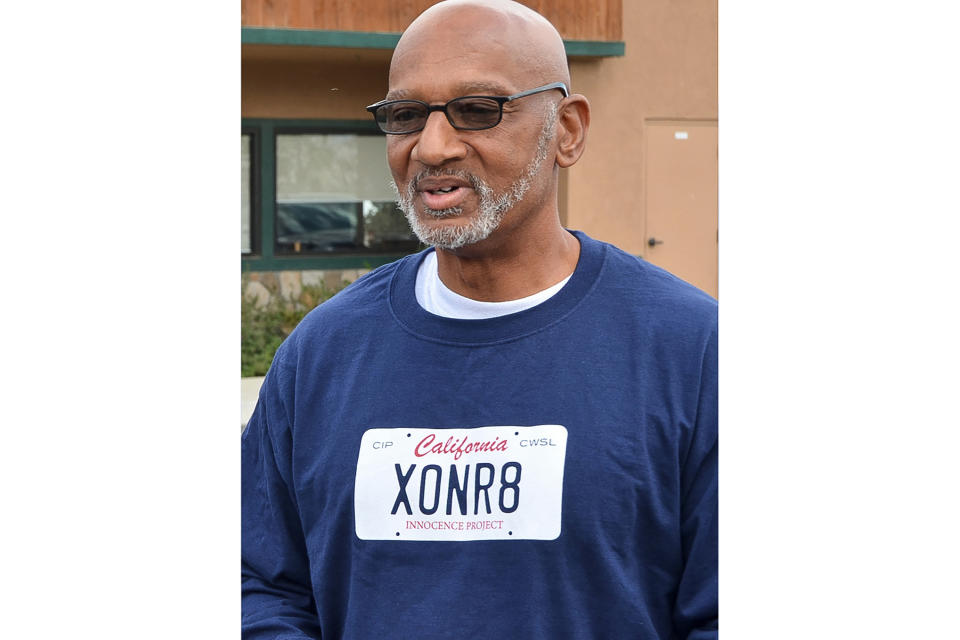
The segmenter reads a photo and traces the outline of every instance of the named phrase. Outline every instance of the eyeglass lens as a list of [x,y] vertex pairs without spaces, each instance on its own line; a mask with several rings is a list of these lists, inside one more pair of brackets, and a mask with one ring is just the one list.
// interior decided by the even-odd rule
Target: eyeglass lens
[[[453,126],[462,129],[482,129],[492,127],[499,123],[501,116],[501,107],[498,101],[480,97],[467,97],[453,100],[446,105],[447,116]],[[414,101],[399,101],[381,106],[376,112],[376,119],[387,132],[410,132],[424,128],[430,111],[424,104]]]

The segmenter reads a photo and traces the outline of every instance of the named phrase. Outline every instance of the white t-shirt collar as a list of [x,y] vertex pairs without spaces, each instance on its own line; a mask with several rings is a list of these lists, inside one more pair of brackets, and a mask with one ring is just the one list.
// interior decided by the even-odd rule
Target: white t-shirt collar
[[460,295],[447,288],[439,278],[436,251],[430,251],[423,259],[418,269],[415,290],[416,299],[420,306],[432,314],[444,317],[460,319],[487,319],[520,312],[540,304],[559,292],[568,281],[570,276],[546,289],[521,299],[499,302],[478,301]]

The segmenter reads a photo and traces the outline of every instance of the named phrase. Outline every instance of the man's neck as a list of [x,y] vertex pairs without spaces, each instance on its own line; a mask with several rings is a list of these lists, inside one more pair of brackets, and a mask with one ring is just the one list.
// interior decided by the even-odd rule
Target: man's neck
[[439,278],[447,288],[465,297],[480,301],[497,302],[520,299],[548,288],[570,275],[577,265],[580,249],[579,241],[562,227],[557,219],[555,223],[535,234],[523,234],[527,239],[516,237],[497,242],[496,234],[483,241],[484,247],[477,246],[455,252],[437,250]]

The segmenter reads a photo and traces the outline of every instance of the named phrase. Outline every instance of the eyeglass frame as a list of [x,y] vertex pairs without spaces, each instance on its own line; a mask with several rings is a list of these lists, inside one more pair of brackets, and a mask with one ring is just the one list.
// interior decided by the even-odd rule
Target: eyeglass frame
[[[372,105],[366,106],[366,110],[372,114],[378,127],[384,133],[391,135],[405,135],[422,131],[425,127],[430,115],[434,112],[439,111],[443,113],[451,127],[458,130],[467,131],[479,131],[494,128],[502,121],[504,104],[521,98],[555,89],[562,90],[564,98],[569,97],[569,90],[564,82],[555,82],[508,96],[470,95],[460,96],[440,105],[432,105],[424,101],[411,99],[383,100]],[[499,111],[496,122],[488,126],[478,127],[462,127],[455,124],[447,110],[450,104],[457,101],[472,98],[480,98],[492,100],[498,103]],[[410,131],[392,132],[384,130],[380,123],[376,118],[376,111],[384,106],[402,102],[411,102],[423,105],[428,110],[423,125],[419,128]]]

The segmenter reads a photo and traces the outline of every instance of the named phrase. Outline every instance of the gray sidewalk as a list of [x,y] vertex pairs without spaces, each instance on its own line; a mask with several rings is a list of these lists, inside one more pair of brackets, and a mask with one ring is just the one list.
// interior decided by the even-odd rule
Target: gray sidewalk
[[256,404],[260,388],[265,377],[251,377],[249,378],[241,378],[241,430],[245,427],[253,412]]

